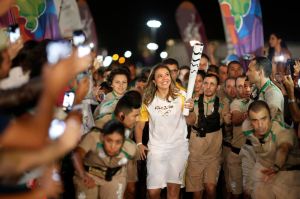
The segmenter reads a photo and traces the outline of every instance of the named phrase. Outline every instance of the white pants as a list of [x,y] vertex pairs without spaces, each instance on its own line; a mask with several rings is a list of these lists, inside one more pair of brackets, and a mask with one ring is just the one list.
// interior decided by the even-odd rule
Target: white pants
[[150,148],[150,150],[147,156],[147,189],[157,189],[166,187],[168,183],[172,183],[179,184],[184,186],[185,169],[189,153],[188,148],[188,143],[182,145],[171,149],[159,150]]

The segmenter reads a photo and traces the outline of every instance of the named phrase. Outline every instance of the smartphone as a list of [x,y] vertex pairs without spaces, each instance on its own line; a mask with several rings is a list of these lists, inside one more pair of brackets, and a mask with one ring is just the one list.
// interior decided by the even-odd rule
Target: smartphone
[[7,31],[9,35],[10,42],[13,43],[17,41],[20,37],[21,36],[20,33],[20,29],[18,25],[19,24],[14,24],[9,26],[8,25]]
[[91,53],[91,49],[89,45],[79,45],[78,48],[78,57],[83,57]]
[[47,55],[47,59],[50,64],[54,64],[58,62],[61,59],[67,58],[71,53],[72,52],[72,48],[71,43],[65,40],[61,40],[59,41],[54,41],[49,43],[46,48]]
[[73,37],[72,42],[73,40],[73,45],[76,46],[83,45],[85,43],[86,39],[86,37],[83,31],[81,30],[76,30],[74,31],[73,32]]
[[102,63],[103,61],[103,56],[101,55],[97,55],[96,60],[98,61],[96,62]]
[[102,90],[100,89],[102,88],[99,89],[97,95],[98,93],[98,101],[101,102],[105,99],[105,95],[106,96],[104,91]]
[[297,60],[293,59],[287,59],[286,66],[289,67],[290,73],[290,74],[292,77],[293,79],[294,73],[294,69],[295,61]]
[[255,57],[255,55],[251,54],[247,54],[249,53],[245,54],[242,56],[243,60],[250,61],[254,59]]
[[53,140],[57,139],[58,138],[62,135],[65,130],[66,125],[64,121],[62,120],[57,119],[53,119],[51,122],[50,127],[48,132],[49,134],[49,138]]
[[73,105],[75,98],[75,93],[71,91],[67,92],[65,92],[63,100],[63,105],[62,103],[64,111],[68,111],[66,112],[70,111]]

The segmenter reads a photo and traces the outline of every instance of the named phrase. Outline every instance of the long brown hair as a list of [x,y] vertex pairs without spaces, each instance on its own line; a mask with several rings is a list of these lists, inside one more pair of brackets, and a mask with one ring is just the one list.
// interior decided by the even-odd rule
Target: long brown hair
[[[143,103],[148,106],[153,100],[155,96],[155,94],[157,90],[156,86],[154,83],[155,78],[155,74],[158,69],[166,69],[169,73],[171,76],[171,73],[169,69],[166,65],[159,64],[153,68],[149,76],[148,80],[143,97]],[[176,86],[174,80],[173,80],[170,75],[171,81],[171,85],[170,83],[168,94],[166,99],[167,99],[168,102],[171,99],[169,98],[175,99],[179,94],[179,90]]]

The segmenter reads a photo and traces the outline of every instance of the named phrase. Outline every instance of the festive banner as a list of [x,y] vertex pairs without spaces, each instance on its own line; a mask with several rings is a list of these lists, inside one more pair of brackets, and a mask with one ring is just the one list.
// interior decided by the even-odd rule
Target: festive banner
[[231,43],[227,44],[228,46],[233,45],[236,54],[240,57],[244,56],[248,54],[259,55],[263,55],[263,50],[264,42],[263,35],[262,14],[259,0],[219,0],[219,2],[223,19],[223,22],[226,35],[226,41]]
[[56,39],[60,38],[60,34],[58,24],[55,6],[53,0],[16,0],[16,5],[12,7],[10,11],[5,15],[0,18],[0,25],[2,28],[16,23],[19,24],[22,36],[25,41],[31,39],[37,40],[50,39]]
[[207,39],[204,25],[200,16],[197,10],[194,5],[190,2],[188,1],[183,1],[179,6],[176,11],[176,21],[178,26],[180,30],[181,37],[183,41],[184,42],[188,52],[188,55],[191,56],[193,51],[192,48],[191,44],[195,42],[200,42],[204,44],[205,46],[207,43]]
[[78,7],[76,0],[54,0],[56,7],[58,18],[59,25],[62,37],[67,38],[71,38],[74,30],[82,29],[83,27],[82,25]]
[[85,0],[80,0],[76,3],[78,3],[78,7],[80,12],[81,22],[83,26],[83,30],[86,35],[88,44],[89,43],[94,43],[95,47],[95,51],[97,52],[98,43],[97,34],[94,21],[92,16],[88,5]]

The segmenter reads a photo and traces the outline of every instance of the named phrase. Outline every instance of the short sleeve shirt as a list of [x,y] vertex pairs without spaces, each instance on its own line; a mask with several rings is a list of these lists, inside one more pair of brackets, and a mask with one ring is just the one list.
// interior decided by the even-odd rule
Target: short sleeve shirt
[[[242,132],[242,125],[238,125],[240,126],[233,126],[233,134],[231,142],[232,146],[239,148],[243,147],[242,146],[245,142],[246,138]],[[248,101],[244,99],[234,99],[232,103],[230,105],[230,112],[237,111],[243,113],[247,112],[248,105]]]
[[186,135],[187,137],[187,126],[184,115],[182,113],[184,106],[185,97],[180,93],[176,98],[169,101],[158,98],[160,97],[155,96],[152,102],[147,106],[143,104],[140,111],[140,115],[139,120],[144,122],[149,121],[149,137],[148,148],[154,148],[160,149],[173,148],[187,142]]
[[[99,168],[102,170],[106,170],[108,167],[111,168],[115,168],[120,166],[124,166],[127,164],[128,160],[131,160],[135,158],[137,149],[136,144],[132,141],[128,139],[125,139],[125,141],[121,150],[119,154],[113,157],[111,157],[107,156],[104,150],[103,142],[100,135],[102,133],[93,131],[85,135],[82,140],[79,144],[78,147],[82,148],[86,153],[86,154],[83,160],[84,165]],[[122,172],[119,174],[126,175],[126,169],[122,169]]]
[[259,100],[263,100],[263,101],[267,102],[272,112],[272,108],[276,108],[277,110],[277,112],[273,113],[271,113],[273,119],[280,120],[278,121],[283,121],[284,105],[284,100],[283,95],[279,88],[269,80],[265,83],[261,89],[261,91],[259,94]]
[[[273,166],[275,162],[277,149],[283,143],[287,143],[291,145],[292,145],[292,149],[289,154],[287,160],[286,164],[294,164],[296,163],[291,160],[294,158],[290,157],[292,154],[296,154],[300,155],[298,148],[298,143],[295,134],[294,130],[292,129],[287,128],[282,122],[278,121],[273,121],[272,126],[269,132],[264,135],[263,142],[265,143],[260,143],[260,141],[254,135],[254,131],[252,130],[244,131],[244,134],[250,139],[254,149],[257,155],[257,160],[265,166],[268,167]],[[299,161],[298,164],[300,163]]]

